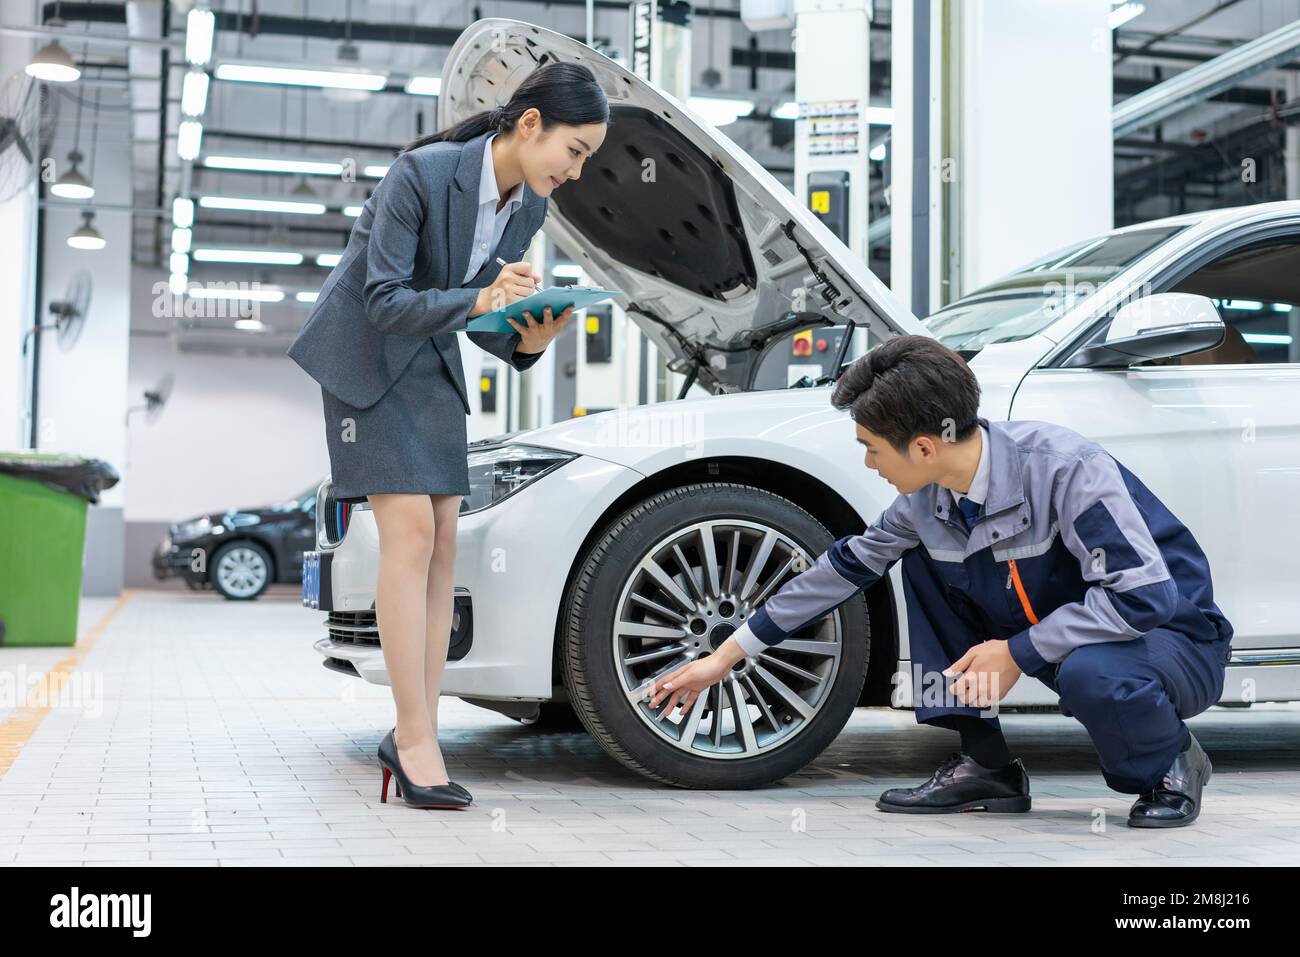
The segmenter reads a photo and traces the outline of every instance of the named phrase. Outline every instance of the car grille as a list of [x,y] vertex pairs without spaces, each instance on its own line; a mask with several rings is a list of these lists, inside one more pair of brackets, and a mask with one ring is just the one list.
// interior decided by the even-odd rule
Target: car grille
[[318,488],[316,502],[315,520],[317,544],[320,549],[332,549],[341,543],[347,533],[347,529],[353,512],[370,510],[370,502],[346,503],[337,501],[334,496],[332,479],[327,477]]
[[365,611],[333,611],[328,614],[326,625],[329,636],[333,641],[348,642],[363,645],[379,645],[376,616],[374,609]]
[[[375,609],[361,611],[330,611],[325,621],[329,638],[335,642],[352,644],[357,646],[380,647]],[[459,660],[468,654],[472,645],[473,631],[472,599],[465,593],[457,593],[454,599],[452,626],[447,660]]]

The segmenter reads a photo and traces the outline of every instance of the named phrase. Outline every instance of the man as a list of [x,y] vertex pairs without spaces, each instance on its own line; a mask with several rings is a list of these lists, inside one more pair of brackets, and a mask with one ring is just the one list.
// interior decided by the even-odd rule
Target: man
[[1022,812],[1030,809],[1028,777],[1019,759],[1012,760],[996,717],[980,713],[1000,702],[1024,671],[1058,692],[1062,713],[1082,722],[1097,749],[1106,783],[1116,791],[1140,795],[1130,809],[1130,827],[1176,827],[1195,821],[1212,764],[1183,720],[1209,708],[1222,692],[1233,629],[1213,601],[1209,563],[1190,532],[1138,479],[1099,445],[1064,427],[1035,421],[993,422],[978,417],[979,383],[960,356],[927,336],[901,336],[881,343],[843,372],[831,403],[850,410],[868,467],[880,473],[901,494],[864,533],[840,538],[806,571],[779,588],[716,652],[657,679],[648,692],[654,707],[671,694],[665,711],[684,710],[744,658],[762,654],[879,580],[901,558],[913,673],[937,678],[952,698],[918,703],[916,720],[959,731],[962,746],[922,786],[886,790],[875,805],[882,811],[907,813]]

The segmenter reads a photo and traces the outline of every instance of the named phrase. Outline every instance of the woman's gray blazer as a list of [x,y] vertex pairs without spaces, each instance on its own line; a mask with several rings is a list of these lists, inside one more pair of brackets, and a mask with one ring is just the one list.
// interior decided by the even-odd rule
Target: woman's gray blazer
[[[436,142],[400,154],[363,207],[340,260],[328,276],[306,321],[286,354],[327,390],[354,408],[367,408],[376,403],[397,379],[426,338],[431,338],[452,376],[468,415],[470,411],[456,331],[464,331],[479,289],[491,284],[501,270],[496,255],[508,262],[518,262],[547,214],[547,201],[524,184],[522,204],[509,219],[495,254],[462,289],[475,229],[483,152],[488,132],[464,142]],[[482,348],[523,371],[542,355],[513,356],[521,336],[511,333],[466,332],[469,338]]]

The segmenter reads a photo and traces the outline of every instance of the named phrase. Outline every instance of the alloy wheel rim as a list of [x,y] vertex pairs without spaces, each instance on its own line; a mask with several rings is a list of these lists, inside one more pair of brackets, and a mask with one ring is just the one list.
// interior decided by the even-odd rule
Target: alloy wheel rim
[[240,597],[245,597],[254,593],[260,589],[267,573],[266,564],[261,555],[252,549],[244,547],[237,547],[228,551],[222,558],[217,569],[218,577],[226,591]]
[[843,648],[842,614],[837,610],[751,660],[743,658],[726,679],[699,695],[686,715],[666,714],[667,697],[653,710],[643,693],[649,682],[711,652],[752,615],[753,611],[784,582],[809,567],[807,552],[786,534],[761,523],[736,518],[702,521],[671,532],[649,547],[622,586],[611,631],[614,663],[625,699],[641,720],[665,742],[695,756],[721,760],[755,757],[785,745],[810,724],[826,701],[838,674]]

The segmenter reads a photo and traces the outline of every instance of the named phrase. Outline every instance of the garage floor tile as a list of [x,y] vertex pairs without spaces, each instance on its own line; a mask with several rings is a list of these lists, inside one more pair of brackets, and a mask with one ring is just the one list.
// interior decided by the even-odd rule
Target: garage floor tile
[[99,864],[225,866],[392,864],[646,865],[787,864],[795,865],[1064,864],[1152,865],[1300,864],[1300,706],[1260,704],[1249,710],[1214,708],[1189,722],[1215,764],[1200,820],[1189,829],[1134,831],[1124,824],[1133,797],[1106,788],[1085,730],[1059,714],[1003,714],[1009,744],[1031,773],[1034,808],[1028,815],[895,815],[873,808],[881,790],[922,782],[955,745],[955,734],[917,725],[910,713],[859,708],[837,740],[812,765],[775,786],[753,791],[684,791],[648,781],[622,769],[582,731],[541,731],[448,697],[441,705],[442,747],[453,777],[475,793],[475,805],[461,812],[427,812],[379,801],[380,775],[373,753],[394,715],[389,691],[324,669],[313,649],[323,615],[302,609],[295,588],[278,587],[254,603],[228,602],[214,595],[161,588],[128,591],[121,600],[84,599],[77,648],[0,648],[0,674],[11,686],[24,679],[22,700],[0,700],[0,867]]

